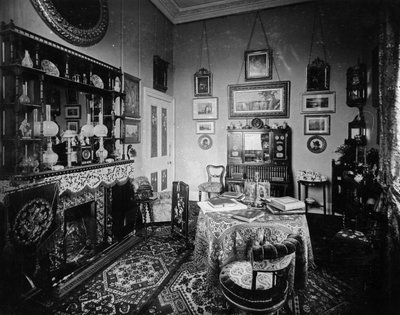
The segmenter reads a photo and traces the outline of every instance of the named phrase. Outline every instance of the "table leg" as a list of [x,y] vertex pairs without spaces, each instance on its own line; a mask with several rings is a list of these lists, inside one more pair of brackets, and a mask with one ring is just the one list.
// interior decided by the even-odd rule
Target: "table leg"
[[[306,183],[305,188],[305,199],[304,197],[305,201],[308,197],[308,187]],[[309,203],[305,202],[305,213],[308,214],[308,204]]]
[[327,185],[323,184],[323,205],[324,217],[326,214],[326,186]]

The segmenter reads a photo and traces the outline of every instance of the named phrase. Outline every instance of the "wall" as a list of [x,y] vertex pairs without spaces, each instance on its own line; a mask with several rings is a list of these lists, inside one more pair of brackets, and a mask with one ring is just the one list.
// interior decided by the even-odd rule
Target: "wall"
[[[356,65],[358,59],[370,65],[370,57],[375,40],[373,36],[374,12],[367,4],[350,6],[347,2],[329,3],[322,7],[322,22],[328,62],[331,66],[331,78],[330,90],[336,92],[336,112],[331,114],[331,126],[330,135],[324,136],[327,142],[327,148],[323,153],[317,154],[309,152],[306,145],[309,137],[304,135],[304,114],[301,114],[301,96],[306,90],[305,70],[309,60],[311,37],[313,29],[314,5],[309,3],[266,10],[260,13],[269,43],[274,55],[273,81],[284,80],[291,80],[290,107],[290,117],[286,119],[269,119],[269,125],[286,121],[293,131],[292,148],[293,155],[292,168],[295,176],[298,170],[313,169],[331,177],[331,159],[338,157],[334,152],[347,136],[347,124],[354,119],[359,110],[347,106],[345,96],[346,72],[348,67]],[[202,22],[189,23],[176,26],[174,42],[175,80],[174,84],[177,88],[174,94],[176,99],[177,157],[177,179],[189,183],[192,199],[197,200],[197,185],[207,180],[205,169],[206,164],[226,164],[226,153],[227,143],[226,128],[231,122],[228,118],[229,101],[227,94],[227,86],[231,84],[244,83],[244,54],[249,42],[251,30],[255,17],[255,13],[250,13],[208,20],[206,24],[211,71],[213,75],[213,96],[218,98],[219,108],[215,134],[211,136],[214,144],[209,150],[202,150],[197,144],[199,136],[195,132],[195,122],[192,118],[193,82],[193,74],[201,67],[209,68],[204,48],[202,61],[200,62]],[[258,21],[248,50],[267,48],[260,24]],[[314,37],[315,37],[311,60],[324,57],[321,41],[320,28],[316,27]],[[366,120],[369,129],[376,129],[375,109],[371,107],[369,98],[367,109]],[[371,144],[375,144],[375,131],[370,131]],[[316,198],[322,201],[322,194]]]
[[[110,23],[105,37],[98,43],[89,47],[77,47],[66,42],[62,39],[49,28],[36,12],[29,0],[0,0],[0,21],[9,22],[12,18],[17,26],[27,29],[44,37],[117,67],[121,67],[123,71],[140,78],[142,87],[153,87],[153,55],[158,55],[172,65],[173,61],[172,44],[173,25],[148,1],[138,0],[115,0],[109,1]],[[140,152],[142,152],[142,143],[134,145],[138,155],[136,159],[135,175],[141,175],[143,162]],[[168,75],[169,79],[167,94],[173,95],[173,74],[171,65]]]

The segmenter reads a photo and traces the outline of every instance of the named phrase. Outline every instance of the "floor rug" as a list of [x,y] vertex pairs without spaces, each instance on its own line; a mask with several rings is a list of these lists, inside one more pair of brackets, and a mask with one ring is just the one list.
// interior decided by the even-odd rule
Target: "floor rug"
[[[211,292],[206,289],[205,281],[206,277],[205,270],[196,267],[196,261],[190,260],[182,265],[157,297],[150,303],[148,308],[143,310],[143,314],[150,315],[167,315],[171,314],[194,315],[199,314],[204,315],[213,314],[217,315],[228,314],[245,314],[228,306],[227,306],[223,297],[217,288]],[[344,314],[350,310],[352,291],[350,286],[336,278],[321,270],[314,270],[309,273],[309,278],[306,290],[297,293],[291,306],[293,314],[301,315],[312,314]]]
[[59,303],[52,306],[55,315],[100,314],[115,315],[122,314],[140,314],[142,309],[153,295],[157,295],[185,259],[190,252],[181,238],[175,238],[171,236],[169,227],[159,227],[153,235],[132,248],[103,270],[65,297]]

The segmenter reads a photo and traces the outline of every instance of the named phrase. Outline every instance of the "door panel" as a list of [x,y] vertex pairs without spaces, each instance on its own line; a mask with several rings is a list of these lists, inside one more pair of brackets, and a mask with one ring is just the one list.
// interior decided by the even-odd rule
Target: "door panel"
[[172,191],[172,183],[175,179],[175,145],[174,141],[175,137],[174,130],[174,99],[165,94],[150,88],[144,88],[144,106],[143,141],[145,150],[144,163],[143,167],[145,172],[145,176],[151,179],[154,191]]

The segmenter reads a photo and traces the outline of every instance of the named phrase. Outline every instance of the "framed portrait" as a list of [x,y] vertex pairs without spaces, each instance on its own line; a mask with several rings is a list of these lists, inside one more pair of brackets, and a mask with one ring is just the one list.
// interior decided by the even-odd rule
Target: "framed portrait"
[[307,113],[328,112],[336,112],[335,101],[335,92],[313,92],[311,93],[304,93],[302,96],[302,113]]
[[330,115],[305,115],[304,118],[304,134],[307,135],[329,135],[330,133]]
[[65,107],[65,118],[68,119],[80,119],[81,117],[81,105],[68,105],[66,106]]
[[139,120],[132,119],[126,118],[121,124],[123,130],[120,131],[123,136],[125,144],[140,143],[141,137],[141,121]]
[[258,80],[265,80],[272,79],[272,49],[266,49],[262,50],[245,51],[245,81]]
[[67,121],[66,124],[67,130],[71,130],[76,132],[79,133],[79,121]]
[[311,153],[321,153],[326,150],[327,144],[326,140],[322,137],[318,135],[314,135],[309,138],[307,142],[307,147]]
[[218,98],[200,98],[196,99],[193,99],[193,119],[217,119],[218,117]]
[[211,96],[212,94],[212,74],[207,69],[203,68],[202,68],[194,74],[194,95],[197,96]]
[[272,117],[289,118],[290,81],[276,81],[276,82],[252,84],[246,84],[228,85],[229,102],[229,117],[230,119],[254,117]]
[[329,90],[330,82],[330,68],[329,64],[317,57],[314,61],[307,65],[306,74],[307,87],[307,91],[316,91]]
[[124,88],[125,98],[124,103],[123,114],[127,117],[136,118],[140,118],[140,79],[137,78],[129,74],[124,73]]
[[215,122],[213,121],[199,121],[197,122],[196,123],[196,134],[214,134],[215,132]]
[[203,135],[201,135],[198,140],[198,143],[201,149],[206,150],[210,149],[212,146],[212,140],[210,136],[205,134]]
[[155,55],[153,58],[153,88],[160,91],[165,92],[166,92],[168,88],[167,85],[167,75],[168,67],[169,63],[160,58],[159,56]]

